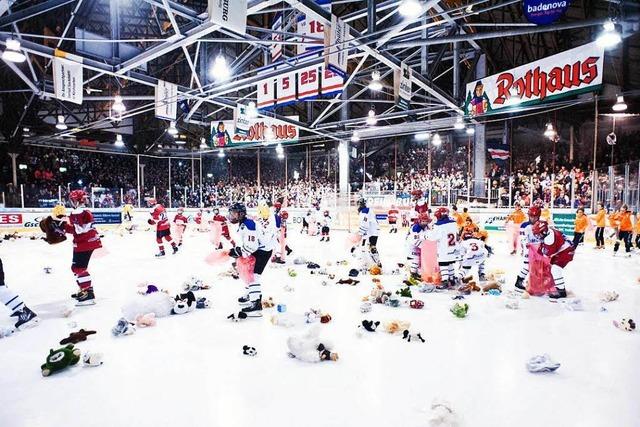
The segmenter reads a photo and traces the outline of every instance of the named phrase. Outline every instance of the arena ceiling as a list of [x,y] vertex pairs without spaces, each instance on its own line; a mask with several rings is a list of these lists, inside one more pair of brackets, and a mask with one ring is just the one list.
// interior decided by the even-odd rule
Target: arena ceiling
[[[235,105],[256,99],[256,81],[283,71],[269,68],[273,21],[277,13],[283,13],[282,44],[285,55],[293,59],[297,46],[303,43],[294,31],[299,15],[313,12],[329,23],[331,14],[311,0],[249,0],[246,36],[213,25],[207,18],[207,1],[199,0],[15,0],[0,18],[0,46],[11,38],[18,38],[28,58],[22,65],[0,60],[1,133],[6,143],[43,142],[88,139],[113,142],[115,133],[122,133],[131,152],[146,152],[160,144],[172,147],[166,121],[154,118],[154,89],[159,79],[178,84],[181,104],[177,126],[187,143],[186,149],[197,150],[202,137],[208,137],[210,123],[232,118]],[[639,55],[640,3],[629,0],[573,0],[561,20],[545,28],[529,24],[523,15],[521,0],[422,0],[423,12],[417,19],[404,19],[398,12],[399,0],[359,1],[333,0],[332,12],[348,23],[356,48],[351,50],[345,96],[321,98],[276,108],[267,114],[295,124],[304,131],[301,143],[342,140],[363,126],[369,109],[375,108],[379,126],[376,138],[433,129],[450,129],[462,105],[461,87],[472,79],[480,54],[486,54],[487,75],[526,63],[593,41],[607,19],[614,18],[620,27],[624,43],[608,54],[604,84],[616,87],[616,92],[634,93],[640,90]],[[83,57],[85,92],[82,106],[58,101],[53,96],[51,58],[57,48]],[[414,101],[411,112],[396,109],[393,94],[393,73],[404,60],[413,70]],[[219,54],[229,59],[231,75],[222,81],[211,78],[212,63]],[[115,95],[123,96],[127,110],[122,121],[109,120]],[[373,94],[368,88],[372,71],[379,71],[384,89]],[[62,132],[55,128],[57,115],[65,115],[71,130]],[[308,66],[314,59],[296,59],[287,66],[292,70]]]

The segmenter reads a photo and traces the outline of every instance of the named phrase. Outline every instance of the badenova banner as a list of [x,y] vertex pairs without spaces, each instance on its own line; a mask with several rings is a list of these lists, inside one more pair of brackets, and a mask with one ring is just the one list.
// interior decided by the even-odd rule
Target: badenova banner
[[82,58],[56,49],[53,61],[53,67],[54,93],[57,99],[70,102],[81,105],[83,101],[83,73]]
[[539,25],[547,25],[556,21],[564,15],[572,0],[523,0],[523,12],[529,22]]
[[177,116],[177,104],[178,86],[169,82],[158,80],[158,83],[155,89],[155,117],[161,118],[175,121]]
[[412,96],[411,74],[412,70],[406,63],[402,62],[400,70],[396,70],[394,73],[394,85],[395,101],[399,108],[406,110],[410,109],[410,104]]
[[[264,134],[269,127],[273,133],[274,139],[268,141],[269,145],[280,143],[284,144],[296,142],[299,137],[299,129],[298,127],[274,118],[266,117],[255,118],[249,119],[249,127],[246,135],[241,134],[236,127],[234,121],[228,120],[217,122],[212,122],[211,127],[212,143],[213,147],[238,146],[248,144],[263,143],[266,139]],[[299,120],[299,116],[286,116],[295,121]]]
[[240,34],[246,34],[247,6],[247,0],[208,0],[208,8],[209,20],[213,23],[219,25],[224,28]]
[[530,105],[566,96],[595,90],[602,84],[604,53],[604,48],[598,46],[596,41],[576,48],[497,74],[467,84],[466,93],[465,109],[467,114],[474,116],[495,112],[509,106],[508,101],[511,96],[516,93],[522,100],[521,105]]
[[348,27],[347,23],[338,18],[336,15],[332,15],[330,28],[325,28],[325,66],[334,73],[339,75],[344,78],[347,74],[348,50],[347,44],[348,36]]

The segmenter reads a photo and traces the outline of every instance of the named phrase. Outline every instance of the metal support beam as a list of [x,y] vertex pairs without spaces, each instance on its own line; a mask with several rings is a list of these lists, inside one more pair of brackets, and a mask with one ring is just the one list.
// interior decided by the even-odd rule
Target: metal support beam
[[55,9],[70,3],[77,1],[78,0],[51,0],[21,10],[19,11],[10,13],[0,19],[0,28],[4,26],[19,22],[44,13],[50,12]]

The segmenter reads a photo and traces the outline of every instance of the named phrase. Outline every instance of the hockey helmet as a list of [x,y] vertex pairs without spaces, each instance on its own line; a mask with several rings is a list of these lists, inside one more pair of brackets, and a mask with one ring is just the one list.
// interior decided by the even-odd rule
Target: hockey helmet
[[245,218],[247,213],[245,205],[241,203],[235,203],[229,207],[229,219],[231,223],[235,224],[241,221]]
[[539,218],[541,214],[541,210],[539,206],[531,206],[528,210],[528,216],[530,217],[534,217]]
[[547,221],[538,221],[533,225],[532,230],[534,235],[538,237],[545,237],[549,230]]
[[85,191],[81,190],[74,190],[70,192],[69,196],[69,200],[75,205],[83,203],[87,197],[87,195]]
[[419,189],[414,189],[416,190],[412,190],[411,193],[412,196],[417,199],[422,197],[423,195],[423,191]]
[[280,215],[283,220],[287,220],[289,216],[289,213],[288,212],[283,210]]
[[434,216],[435,214],[436,219],[439,220],[443,218],[445,218],[449,216],[449,209],[445,207],[441,207],[436,210]]
[[364,198],[360,198],[358,201],[358,211],[359,213],[362,209],[366,208],[366,200]]
[[431,222],[431,219],[428,213],[427,212],[423,212],[418,215],[418,222],[421,226],[423,223],[425,227],[426,226]]

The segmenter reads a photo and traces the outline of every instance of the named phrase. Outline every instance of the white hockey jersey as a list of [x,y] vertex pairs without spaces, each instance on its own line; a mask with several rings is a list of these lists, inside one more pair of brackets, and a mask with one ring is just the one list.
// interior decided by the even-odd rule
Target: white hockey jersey
[[325,216],[323,215],[320,220],[320,222],[321,226],[326,227],[330,227],[332,222],[332,218],[329,216]]
[[367,238],[373,236],[379,236],[379,225],[374,212],[370,208],[366,207],[361,210],[359,214],[360,223],[359,228],[359,233],[363,238]]
[[277,229],[275,216],[271,214],[268,219],[264,219],[260,218],[257,223],[258,249],[265,251],[271,251],[277,246],[278,229]]
[[412,252],[419,248],[423,242],[429,238],[429,234],[431,230],[427,228],[423,229],[417,224],[412,225],[406,238],[406,245],[408,252]]
[[256,223],[252,220],[247,218],[238,226],[238,242],[242,252],[242,256],[248,256],[252,254],[258,250],[258,237],[256,229]]
[[479,239],[472,238],[461,241],[460,246],[462,256],[463,260],[472,261],[485,259],[488,253],[484,243]]
[[437,240],[438,262],[450,262],[459,260],[460,256],[458,232],[458,228],[456,222],[449,218],[445,220],[437,222],[429,234],[429,240]]
[[521,224],[520,229],[520,239],[524,254],[528,255],[528,251],[526,250],[527,244],[532,243],[539,243],[542,241],[533,234],[533,225],[528,221],[526,221]]

